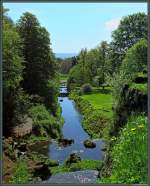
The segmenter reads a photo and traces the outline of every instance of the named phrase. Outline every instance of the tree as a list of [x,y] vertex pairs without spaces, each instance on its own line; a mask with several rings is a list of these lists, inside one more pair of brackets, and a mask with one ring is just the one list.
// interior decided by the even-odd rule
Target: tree
[[57,105],[57,101],[56,99],[58,91],[56,91],[56,81],[54,86],[54,84],[56,69],[55,57],[50,47],[50,39],[49,34],[45,28],[40,26],[39,22],[35,16],[28,12],[27,12],[22,15],[17,24],[17,28],[20,34],[20,35],[24,42],[24,48],[23,52],[25,60],[24,79],[22,83],[23,84],[23,88],[30,94],[37,94],[45,98],[45,103],[47,107],[49,107],[53,114],[57,113],[56,112]]
[[5,126],[4,129],[4,135],[9,132],[9,130],[13,125],[17,125],[19,121],[18,121],[20,114],[21,116],[24,112],[25,111],[20,109],[22,103],[20,99],[19,101],[19,96],[23,96],[23,92],[21,91],[20,82],[22,79],[22,72],[24,67],[23,64],[24,61],[22,53],[22,41],[19,35],[16,31],[16,30],[15,26],[13,22],[7,15],[7,11],[4,11],[3,22],[3,93],[3,122]]
[[115,75],[112,82],[113,89],[113,93],[115,98],[116,104],[117,102],[117,101],[122,99],[120,96],[122,91],[125,86],[126,85],[130,85],[133,81],[138,75],[139,71],[141,73],[147,66],[147,49],[148,45],[146,40],[144,39],[142,39],[135,44],[129,49],[128,50],[122,63],[119,69],[119,72],[115,74]]
[[138,72],[142,72],[146,67],[147,69],[147,52],[148,44],[146,40],[144,39],[142,39],[139,41],[130,48],[127,52],[120,68],[120,70],[124,71],[126,76],[128,75],[129,76],[134,77]]
[[101,67],[100,71],[101,75],[99,79],[99,85],[103,85],[102,86],[104,90],[105,77],[106,79],[105,75],[106,76],[108,71],[107,67],[108,69],[107,64],[108,56],[109,46],[106,41],[102,41],[99,49],[101,58],[100,60],[101,62]]
[[81,70],[80,68],[81,75],[82,79],[81,77],[82,81],[82,84],[85,83],[87,78],[85,72],[86,68],[85,70],[86,59],[87,53],[87,49],[85,48],[86,49],[82,49],[79,55],[79,59],[78,63],[80,64]]
[[120,24],[117,29],[113,32],[112,36],[112,40],[111,45],[112,51],[111,56],[113,65],[117,70],[121,63],[121,62],[125,56],[126,51],[130,48],[138,41],[142,38],[143,38],[147,39],[148,35],[148,24],[147,15],[144,14],[146,13],[136,13],[125,17],[121,20]]

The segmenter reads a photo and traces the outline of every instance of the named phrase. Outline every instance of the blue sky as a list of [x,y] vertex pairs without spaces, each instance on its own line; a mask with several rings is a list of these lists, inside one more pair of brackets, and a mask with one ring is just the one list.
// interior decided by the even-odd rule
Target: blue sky
[[124,16],[138,12],[143,12],[147,13],[147,3],[4,3],[4,7],[9,9],[8,15],[16,22],[19,18],[24,12],[28,11],[34,14],[38,19],[41,25],[45,27],[49,31],[52,45],[51,46],[55,53],[77,53],[82,49],[80,48],[85,48],[90,49],[96,47],[102,40],[111,41],[111,32],[116,29],[119,23],[120,19]]

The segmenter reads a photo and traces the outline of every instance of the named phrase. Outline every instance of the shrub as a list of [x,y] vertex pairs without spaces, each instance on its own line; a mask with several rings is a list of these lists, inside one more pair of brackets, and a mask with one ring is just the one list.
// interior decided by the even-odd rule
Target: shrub
[[54,116],[49,112],[47,110],[45,106],[43,105],[39,105],[39,104],[37,105],[32,107],[29,111],[29,113],[33,120],[33,128],[36,134],[40,136],[47,136],[49,134],[51,137],[55,137],[59,136],[60,128],[60,126],[58,122]]
[[84,84],[83,86],[82,84],[81,91],[83,94],[87,94],[92,92],[92,86],[89,84]]

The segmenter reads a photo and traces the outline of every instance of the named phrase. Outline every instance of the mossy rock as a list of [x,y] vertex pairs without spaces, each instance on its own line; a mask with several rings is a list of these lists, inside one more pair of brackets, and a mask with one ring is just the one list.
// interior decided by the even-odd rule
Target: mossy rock
[[47,161],[46,159],[46,163],[45,161],[46,165],[47,165],[51,167],[59,166],[59,162],[56,160],[52,160],[48,159]]
[[65,147],[72,144],[73,142],[74,144],[74,139],[68,139],[62,138],[64,139],[58,139],[58,143],[63,146]]
[[76,163],[80,161],[81,161],[81,159],[79,155],[77,154],[79,153],[74,153],[70,154],[70,155],[68,159],[67,159],[65,163],[67,164],[65,165],[70,165],[72,163]]
[[96,147],[96,143],[88,139],[89,140],[85,140],[84,142],[84,146],[87,148],[95,148]]

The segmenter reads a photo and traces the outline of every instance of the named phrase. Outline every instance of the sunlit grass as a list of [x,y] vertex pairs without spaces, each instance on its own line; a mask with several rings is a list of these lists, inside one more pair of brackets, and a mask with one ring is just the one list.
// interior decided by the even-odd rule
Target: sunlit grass
[[112,103],[113,101],[112,96],[111,94],[97,93],[95,94],[83,95],[82,98],[88,101],[89,101],[90,104],[96,109],[100,110],[103,115],[107,117],[111,118],[113,114],[112,109]]

